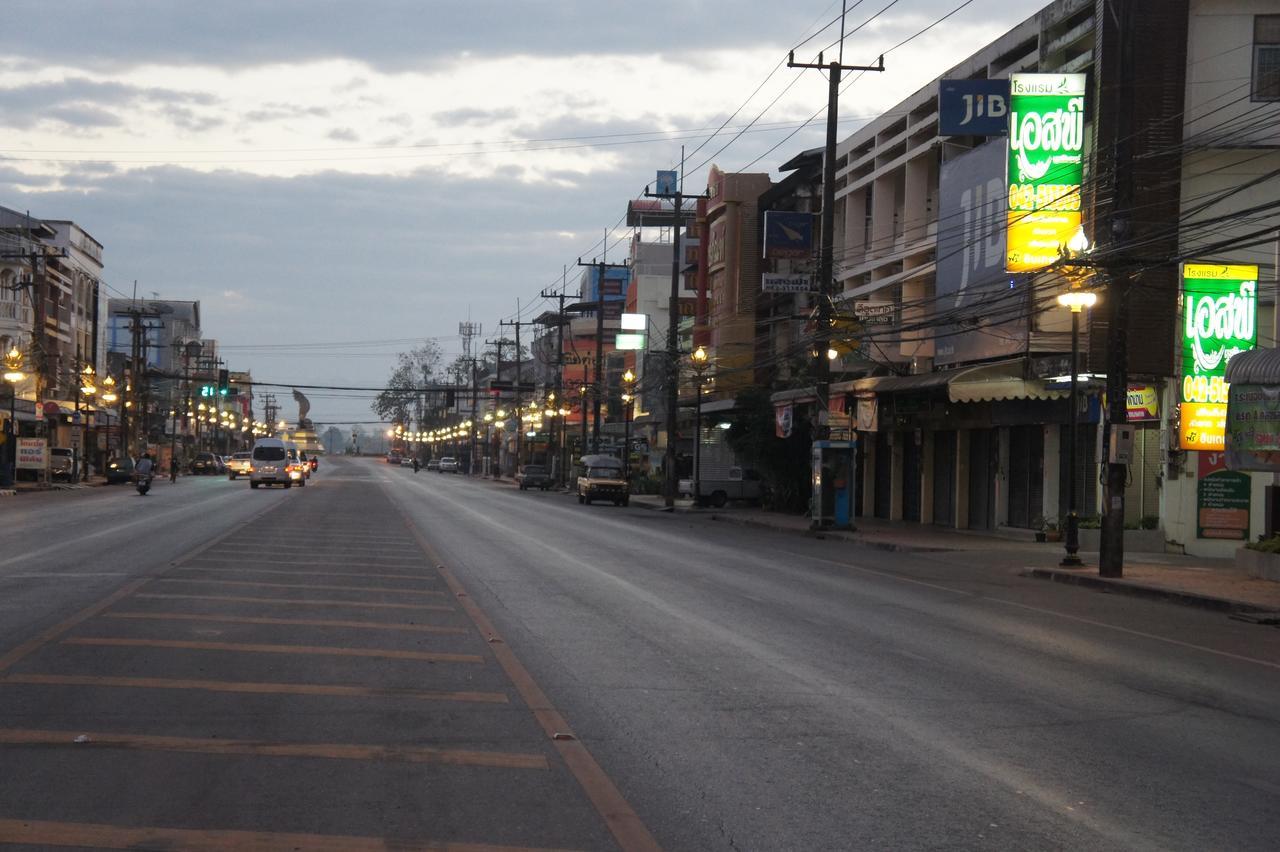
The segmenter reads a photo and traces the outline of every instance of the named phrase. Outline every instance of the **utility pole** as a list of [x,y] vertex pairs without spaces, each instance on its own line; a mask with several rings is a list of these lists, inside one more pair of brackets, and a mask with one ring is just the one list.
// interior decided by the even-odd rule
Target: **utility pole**
[[[540,294],[542,298],[553,298],[557,300],[556,369],[554,387],[557,408],[564,406],[563,387],[563,370],[564,366],[563,343],[564,326],[566,322],[565,305],[567,298],[567,266],[562,268],[562,287],[559,293],[544,291]],[[564,449],[567,427],[563,417],[558,417],[557,445],[556,463],[553,469],[553,478],[560,487],[564,487],[566,482],[564,474]]]
[[499,326],[509,326],[515,328],[515,354],[516,374],[514,386],[515,414],[516,456],[513,474],[519,471],[522,450],[523,428],[521,422],[522,404],[523,364],[520,337],[520,327],[526,325],[532,325],[532,322],[524,322],[519,319],[520,304],[518,300],[518,305],[516,319],[512,321],[500,321]]
[[814,439],[826,439],[829,405],[830,363],[828,354],[833,316],[833,299],[836,292],[834,277],[834,232],[838,105],[842,71],[881,72],[885,70],[883,54],[874,66],[845,65],[841,62],[844,38],[842,13],[840,48],[840,58],[824,65],[823,54],[819,53],[817,63],[795,63],[793,50],[789,56],[787,67],[822,70],[827,71],[829,86],[821,222],[821,249],[818,274],[817,337],[814,344],[813,365],[818,412]]
[[[604,250],[600,261],[594,260],[590,263],[584,263],[579,257],[577,265],[595,268],[597,279],[595,361],[593,382],[594,394],[592,409],[592,450],[598,453],[600,442],[601,410],[605,389],[603,378],[603,346],[605,303],[605,279],[607,269],[628,269],[627,264],[609,264],[604,260]],[[606,231],[604,249],[607,250],[608,231]]]
[[471,372],[471,397],[470,420],[472,424],[469,431],[468,440],[468,453],[467,476],[473,475],[474,470],[474,462],[476,445],[475,438],[475,426],[477,415],[477,393],[475,360],[472,356],[472,338],[481,333],[481,325],[468,321],[459,323],[459,333],[463,343],[463,356],[469,365]]
[[[1113,462],[1115,441],[1120,428],[1127,426],[1127,347],[1130,286],[1124,259],[1118,256],[1131,235],[1133,192],[1132,172],[1133,115],[1127,104],[1121,103],[1112,116],[1115,125],[1111,143],[1112,198],[1107,217],[1110,227],[1104,233],[1107,244],[1103,254],[1107,283],[1109,317],[1107,341],[1107,400],[1106,425],[1102,437],[1102,448],[1105,471],[1099,562],[1099,576],[1117,578],[1123,576],[1124,544],[1125,489],[1128,469],[1126,464]],[[1101,17],[1099,26],[1104,28],[1103,39],[1118,42],[1118,67],[1115,82],[1119,91],[1133,85],[1134,75],[1132,39],[1132,3],[1106,0],[1110,8]]]

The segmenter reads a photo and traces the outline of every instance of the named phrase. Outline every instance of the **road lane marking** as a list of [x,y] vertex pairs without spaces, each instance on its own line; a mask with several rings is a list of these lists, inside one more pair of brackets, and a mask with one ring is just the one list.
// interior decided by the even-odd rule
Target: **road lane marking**
[[454,612],[453,608],[447,605],[427,604],[372,603],[361,601],[314,599],[265,598],[236,596],[159,593],[138,593],[134,597],[149,599],[178,599],[208,601],[241,602],[286,605],[341,606],[372,608],[421,610],[443,612]]
[[[568,723],[506,643],[500,641],[490,644],[491,651],[579,784],[581,788],[624,852],[660,852],[661,848],[638,815],[588,749],[573,733]],[[388,494],[387,498],[396,508],[410,534],[436,566],[438,572],[482,635],[490,639],[500,639],[500,633],[462,586],[414,523],[401,504]]]
[[[258,741],[214,739],[75,731],[64,731],[0,728],[0,745],[19,745],[65,746],[69,749],[96,748],[112,748],[151,751],[276,757],[287,757],[468,766],[520,769],[550,769],[545,756],[534,754],[441,749],[406,745],[376,745],[329,743],[270,743]],[[87,737],[89,742],[77,741],[79,736]]]
[[128,584],[97,603],[87,608],[16,647],[0,657],[0,672],[3,672],[36,650],[113,605],[120,600],[127,597],[148,582],[150,578],[143,578]]
[[484,656],[469,654],[429,652],[384,649],[347,648],[341,647],[252,643],[209,642],[202,641],[145,639],[111,637],[72,637],[62,640],[62,645],[109,647],[135,647],[238,652],[245,653],[267,653],[312,656],[336,656],[404,660],[437,663],[455,663],[484,664]]
[[341,697],[377,697],[477,703],[509,704],[506,694],[470,691],[440,692],[351,685],[301,684],[128,677],[25,674],[13,674],[0,677],[0,684],[106,687],[120,688],[189,690],[249,694],[272,694]]
[[296,589],[314,591],[341,591],[404,594],[409,595],[423,595],[437,597],[444,597],[446,593],[436,590],[384,587],[371,587],[323,584],[302,584],[255,581],[227,580],[208,578],[160,578],[155,582],[164,583],[199,584],[269,588]]
[[[214,551],[198,559],[184,560],[184,564],[193,564],[209,562],[224,564],[230,562],[235,564],[300,565],[319,567],[344,567],[357,568],[363,566],[373,568],[425,568],[426,564],[421,558],[411,561],[390,561],[368,562],[363,559],[333,560],[320,560],[310,557],[302,559],[286,559],[271,557],[257,559],[244,557],[237,554],[223,554]],[[298,556],[306,556],[305,552],[299,551]]]
[[367,629],[378,629],[439,634],[464,634],[469,632],[467,628],[419,624],[386,622],[372,622],[347,620],[301,619],[202,614],[129,612],[103,612],[103,618],[150,620],[169,620],[292,626],[304,626]]
[[86,847],[106,849],[162,849],[174,852],[224,852],[230,848],[258,852],[287,849],[296,852],[451,852],[570,852],[566,850],[444,841],[415,841],[410,839],[208,829],[196,830],[160,827],[123,827],[104,824],[59,822],[13,819],[0,819],[0,842],[47,847]]
[[173,570],[192,572],[231,573],[264,574],[294,576],[321,576],[382,579],[398,579],[415,580],[421,582],[434,582],[431,578],[419,573],[411,574],[400,574],[353,572],[300,571],[290,570],[277,570],[261,568],[217,568],[193,567],[189,564]]

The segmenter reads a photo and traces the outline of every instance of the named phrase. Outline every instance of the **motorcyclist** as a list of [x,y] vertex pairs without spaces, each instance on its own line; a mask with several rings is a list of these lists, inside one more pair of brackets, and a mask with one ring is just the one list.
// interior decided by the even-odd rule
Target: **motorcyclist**
[[140,459],[135,468],[136,475],[140,478],[149,478],[153,475],[154,467],[154,463],[151,456],[148,452]]
[[176,483],[179,471],[179,463],[176,454],[171,457],[169,468],[170,478],[171,483]]
[[413,470],[415,474],[420,471],[420,462],[416,455],[413,459],[412,464]]

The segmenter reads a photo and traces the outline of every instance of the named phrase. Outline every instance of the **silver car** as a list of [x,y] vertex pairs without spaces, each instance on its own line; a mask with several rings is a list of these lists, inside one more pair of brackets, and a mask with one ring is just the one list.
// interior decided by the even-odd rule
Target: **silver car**
[[457,473],[461,470],[458,460],[453,457],[442,457],[439,462],[438,471],[441,473]]

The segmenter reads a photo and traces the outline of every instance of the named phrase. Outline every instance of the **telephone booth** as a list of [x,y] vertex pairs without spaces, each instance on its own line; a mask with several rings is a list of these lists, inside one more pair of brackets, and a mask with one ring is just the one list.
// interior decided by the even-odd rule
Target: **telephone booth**
[[815,441],[812,445],[812,469],[811,524],[814,528],[852,530],[852,523],[857,483],[856,475],[856,440],[844,441]]

